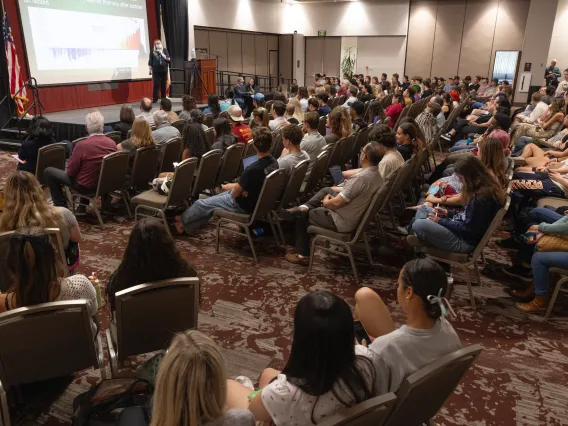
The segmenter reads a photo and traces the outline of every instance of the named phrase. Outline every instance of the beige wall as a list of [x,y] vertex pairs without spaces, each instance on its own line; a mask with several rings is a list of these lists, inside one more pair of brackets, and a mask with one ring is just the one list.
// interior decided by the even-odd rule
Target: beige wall
[[495,50],[522,50],[525,27],[529,10],[530,0],[417,0],[411,2],[410,9],[406,71],[407,75],[436,76],[448,77],[457,73],[461,76],[473,75],[491,76]]
[[556,15],[547,62],[548,64],[553,59],[557,59],[557,66],[560,68],[561,72],[568,67],[568,0],[559,0],[558,3]]

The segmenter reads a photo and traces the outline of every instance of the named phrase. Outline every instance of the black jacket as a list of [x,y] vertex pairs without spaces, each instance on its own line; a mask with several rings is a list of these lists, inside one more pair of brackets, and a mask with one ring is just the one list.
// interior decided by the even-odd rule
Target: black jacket
[[165,59],[161,54],[156,55],[153,50],[150,52],[149,57],[148,66],[152,67],[152,72],[154,73],[167,72],[170,60],[169,53],[166,48],[163,48],[163,52],[166,57]]

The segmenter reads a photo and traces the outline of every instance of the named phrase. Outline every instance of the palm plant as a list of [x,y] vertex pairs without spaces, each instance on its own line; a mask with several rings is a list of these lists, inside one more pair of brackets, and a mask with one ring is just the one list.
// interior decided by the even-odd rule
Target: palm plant
[[355,70],[355,56],[356,58],[355,49],[352,45],[347,47],[345,47],[342,61],[341,62],[341,70],[343,74],[347,74],[351,78]]

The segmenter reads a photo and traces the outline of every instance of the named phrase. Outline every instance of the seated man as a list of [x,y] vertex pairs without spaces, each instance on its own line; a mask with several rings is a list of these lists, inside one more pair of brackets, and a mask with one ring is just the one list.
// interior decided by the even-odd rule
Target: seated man
[[272,107],[272,115],[274,119],[269,121],[268,125],[271,131],[275,131],[279,129],[283,126],[290,124],[286,118],[284,117],[286,112],[286,106],[283,102],[279,101],[275,101]]
[[354,231],[357,227],[371,200],[383,181],[378,171],[378,166],[380,158],[373,143],[369,143],[363,149],[360,155],[360,162],[363,168],[361,172],[346,181],[344,187],[328,187],[321,190],[304,205],[280,212],[283,219],[295,221],[296,227],[295,236],[296,240],[294,253],[289,253],[285,257],[288,262],[307,266],[310,253],[307,229],[310,223],[336,232],[347,233]]
[[326,116],[331,112],[331,108],[328,104],[329,99],[329,95],[326,93],[322,93],[317,96],[319,107],[318,111],[321,117],[322,116]]
[[324,137],[318,132],[319,118],[319,114],[316,112],[309,112],[305,114],[304,119],[303,130],[305,133],[301,143],[300,148],[308,154],[310,158],[310,166],[308,170],[308,174],[310,173],[314,163],[320,153],[327,144]]
[[[49,166],[44,172],[44,178],[50,190],[54,205],[60,207],[68,207],[62,186],[70,187],[81,193],[94,193],[97,187],[103,158],[117,150],[117,145],[113,140],[103,135],[104,118],[100,112],[91,112],[86,117],[86,129],[89,134],[88,138],[77,143],[73,150],[65,171]],[[82,204],[87,204],[89,200],[81,199]],[[84,211],[85,207],[80,205],[80,210]]]
[[231,105],[227,110],[227,112],[232,133],[237,137],[239,143],[246,145],[251,138],[252,134],[251,129],[249,125],[245,124],[242,109],[237,105]]
[[156,144],[161,145],[173,138],[181,136],[179,130],[172,126],[168,121],[168,114],[163,110],[159,110],[161,111],[156,111],[153,115],[154,124],[158,127],[152,133],[152,135]]
[[244,80],[242,77],[238,77],[240,78],[237,78],[237,84],[233,87],[234,99],[240,108],[243,109],[245,108],[245,94],[246,92],[244,86]]
[[152,103],[150,99],[148,98],[143,98],[140,103],[140,109],[141,113],[136,117],[142,117],[146,119],[150,124],[151,128],[155,125],[154,123],[152,109]]
[[358,88],[356,86],[352,85],[349,87],[348,94],[349,96],[346,101],[342,106],[346,108],[349,108],[351,103],[357,101]]
[[272,142],[272,135],[269,129],[265,127],[258,127],[253,130],[254,146],[257,152],[258,160],[245,169],[238,182],[222,185],[223,193],[204,199],[199,200],[192,204],[181,216],[177,216],[175,226],[178,234],[185,232],[191,236],[201,227],[207,223],[212,216],[215,210],[223,210],[246,214],[252,214],[256,205],[266,176],[278,168],[278,163],[269,153]]
[[311,97],[313,98],[308,99],[308,105],[307,112],[314,112],[318,114],[318,118],[320,116],[319,109],[319,102],[316,97]]
[[174,112],[172,110],[172,104],[171,100],[167,98],[162,98],[160,104],[160,109],[166,112],[167,114],[167,121],[171,124],[179,120],[179,116]]
[[278,161],[279,168],[287,170],[288,175],[290,175],[297,164],[305,160],[310,160],[309,156],[305,151],[301,150],[300,146],[303,137],[302,130],[297,126],[287,126],[282,129],[282,140],[284,149]]
[[352,121],[353,131],[357,132],[358,131],[367,127],[368,123],[363,120],[364,113],[365,107],[364,103],[360,101],[354,101],[350,106],[350,112]]

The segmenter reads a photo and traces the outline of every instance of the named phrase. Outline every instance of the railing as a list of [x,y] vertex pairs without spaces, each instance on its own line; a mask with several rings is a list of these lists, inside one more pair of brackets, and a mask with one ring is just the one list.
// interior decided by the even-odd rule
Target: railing
[[[227,90],[232,88],[237,82],[237,78],[243,78],[246,84],[252,78],[253,78],[258,89],[262,92],[269,92],[276,91],[280,84],[285,84],[289,86],[294,83],[296,83],[296,79],[289,79],[272,75],[266,76],[247,73],[228,71],[224,71],[216,70],[216,94],[222,97],[224,97]],[[172,89],[174,85],[178,86],[183,85],[183,91],[181,94],[178,89],[174,93],[174,95],[179,95],[186,94],[188,82],[185,81],[185,70],[178,68],[170,68],[172,81],[171,80]],[[181,74],[183,80],[173,79],[174,75],[179,76]]]
[[[17,127],[19,140],[23,139],[21,127],[22,120],[26,117],[29,112],[33,109],[33,116],[42,115],[43,111],[43,106],[41,103],[36,79],[32,77],[30,79],[24,82],[24,84],[14,95],[8,94],[0,101],[1,106],[4,102],[8,102],[11,115],[10,119],[2,126],[1,130],[4,130],[15,118],[17,121]],[[22,114],[18,115],[17,110],[13,111],[15,101],[12,100],[20,95],[25,88],[29,89],[29,93],[27,95],[30,102]]]

